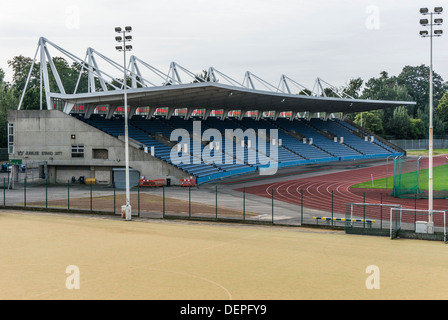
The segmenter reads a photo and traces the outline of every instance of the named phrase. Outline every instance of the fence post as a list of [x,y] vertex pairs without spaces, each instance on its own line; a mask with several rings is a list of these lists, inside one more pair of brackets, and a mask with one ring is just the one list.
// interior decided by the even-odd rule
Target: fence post
[[245,187],[243,187],[243,221],[245,221],[245,200],[246,194]]
[[274,188],[272,188],[272,224],[274,224]]
[[93,205],[92,204],[92,195],[93,192],[92,188],[93,190],[93,185],[94,184],[90,183],[90,212],[92,212]]
[[26,207],[26,176],[24,179],[24,207]]
[[67,187],[67,195],[68,197],[67,202],[67,208],[69,211],[70,207],[70,180],[68,180]]
[[215,188],[215,214],[217,220],[218,218],[218,186],[216,183]]
[[301,189],[301,204],[300,202],[301,208],[301,225],[303,225],[303,189]]
[[366,205],[365,207],[366,201],[366,196],[364,191],[363,200],[364,198],[363,202],[364,200],[363,213],[363,228],[365,228],[365,224],[366,212]]
[[162,200],[163,208],[162,217],[165,218],[165,185],[163,185],[163,195]]
[[417,205],[417,195],[414,195],[414,233],[416,229],[416,221],[417,213],[416,215]]
[[116,193],[115,182],[113,185],[113,189],[114,193],[112,194],[114,194],[113,201],[114,199],[113,203],[114,203],[113,209],[113,213],[115,216],[116,202]]
[[46,202],[45,206],[47,210],[48,208],[48,180],[46,176],[45,181],[45,204]]
[[3,187],[4,185],[3,192],[3,205],[6,206],[6,180],[7,179],[3,178]]
[[191,186],[188,187],[189,197],[189,218],[191,218]]
[[380,196],[380,201],[381,199],[380,204],[381,204],[380,209],[380,230],[382,230],[382,223],[383,217],[382,219],[383,212],[381,211],[383,211],[382,207],[383,209],[382,203],[383,205],[383,194],[381,191]]
[[332,189],[331,196],[331,213],[332,229],[334,226],[334,219],[333,221],[334,213],[334,192]]
[[138,191],[138,217],[140,217],[140,185],[139,184],[137,189]]

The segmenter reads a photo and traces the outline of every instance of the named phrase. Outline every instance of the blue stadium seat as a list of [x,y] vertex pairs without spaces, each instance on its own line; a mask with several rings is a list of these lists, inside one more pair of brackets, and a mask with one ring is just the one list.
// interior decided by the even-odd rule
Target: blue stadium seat
[[[153,148],[156,157],[178,168],[204,182],[213,180],[228,176],[252,172],[265,165],[267,160],[274,162],[280,167],[294,166],[311,163],[335,161],[349,159],[360,159],[371,156],[382,156],[398,152],[392,148],[378,141],[372,142],[361,138],[359,130],[347,123],[337,119],[324,121],[320,119],[296,119],[292,120],[284,118],[273,119],[229,118],[224,120],[214,117],[209,117],[205,120],[200,119],[202,134],[205,130],[213,128],[220,131],[222,139],[219,147],[210,148],[209,141],[192,141],[193,123],[196,119],[192,118],[188,120],[175,116],[169,119],[156,117],[149,119],[140,115],[134,115],[129,121],[129,137],[144,147]],[[78,115],[73,115],[78,119],[110,135],[117,137],[124,134],[124,127],[123,116],[119,115],[114,116],[110,119],[106,119],[104,115],[94,114],[88,119]],[[190,147],[186,156],[190,163],[173,164],[171,155],[175,141],[170,141],[171,133],[177,128],[187,130],[190,134]],[[266,130],[267,137],[256,136],[257,140],[250,143],[245,136],[243,146],[240,141],[238,145],[227,139],[225,135],[226,129],[246,131],[253,128],[256,134],[261,130]],[[274,143],[271,130],[277,130],[278,138]],[[274,145],[278,153],[275,159],[273,156]],[[210,158],[203,157],[206,153]],[[342,136],[344,141],[340,142]]]

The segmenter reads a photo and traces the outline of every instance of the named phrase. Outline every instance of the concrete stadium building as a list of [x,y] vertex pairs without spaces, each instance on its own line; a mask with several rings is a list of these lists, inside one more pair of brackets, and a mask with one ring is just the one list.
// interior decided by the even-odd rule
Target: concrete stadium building
[[[133,174],[133,186],[141,175],[149,179],[167,179],[172,184],[177,184],[180,179],[191,177],[199,184],[262,170],[265,164],[262,159],[275,160],[278,168],[336,161],[382,158],[401,155],[404,151],[366,130],[344,120],[345,114],[415,104],[402,101],[378,101],[354,99],[319,78],[311,91],[283,74],[278,87],[274,86],[248,71],[241,83],[213,68],[208,68],[206,80],[173,62],[168,72],[164,73],[134,56],[130,57],[127,69],[89,47],[83,60],[46,39],[40,38],[33,63],[40,57],[42,98],[40,110],[24,110],[23,95],[17,110],[8,113],[8,128],[9,158],[19,160],[24,164],[37,164],[40,168],[40,179],[47,178],[50,183],[64,183],[74,178],[95,179],[95,183],[108,185],[116,184],[125,165],[124,112],[124,92],[127,96],[129,135],[129,164]],[[67,93],[51,58],[50,48],[78,63],[88,79],[88,92]],[[129,77],[131,84],[125,83],[116,76],[110,76],[108,71],[99,67],[98,59]],[[241,130],[244,134],[241,138],[230,137],[235,147],[225,149],[226,129]],[[172,135],[176,128],[189,133],[182,143]],[[253,144],[247,137],[253,128],[258,142]],[[140,71],[144,70],[161,81],[156,84]],[[55,80],[58,88],[52,92],[49,85],[51,75]],[[188,157],[189,161],[175,162],[173,157]],[[181,81],[181,74],[190,78],[189,82]],[[250,154],[256,156],[254,161],[249,161]],[[25,93],[31,76],[30,72],[24,92]],[[271,156],[275,146],[276,158]],[[210,158],[200,157],[206,153]],[[198,124],[202,127],[195,133]],[[275,137],[268,134],[275,131]],[[213,138],[207,132],[213,132]]]

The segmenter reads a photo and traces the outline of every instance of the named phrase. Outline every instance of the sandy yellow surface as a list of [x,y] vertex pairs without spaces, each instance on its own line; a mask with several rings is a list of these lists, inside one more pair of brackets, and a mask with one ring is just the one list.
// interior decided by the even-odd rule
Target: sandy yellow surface
[[[0,299],[237,299],[284,299],[448,299],[448,246],[440,242],[383,238],[379,237],[348,235],[342,232],[295,228],[148,220],[125,221],[120,219],[85,216],[75,216],[13,211],[0,211]],[[76,266],[79,271],[79,289],[70,289],[65,285],[73,273],[66,273],[68,266]],[[368,289],[365,282],[369,276],[365,269],[372,265],[377,267],[377,283],[380,289]]]

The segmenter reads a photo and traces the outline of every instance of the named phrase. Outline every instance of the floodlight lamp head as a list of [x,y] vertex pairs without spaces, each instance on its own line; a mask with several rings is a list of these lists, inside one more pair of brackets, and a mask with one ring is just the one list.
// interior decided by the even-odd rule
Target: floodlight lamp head
[[428,36],[428,31],[420,31],[420,36],[424,36],[422,37]]
[[421,8],[420,11],[421,14],[427,14],[429,12],[428,8]]
[[128,35],[126,36],[125,37],[126,42],[127,41],[131,41],[132,40],[132,36]]
[[438,25],[441,25],[443,23],[443,19],[439,18],[435,19],[434,18],[434,23]]
[[125,29],[126,32],[131,32],[132,31],[132,27],[130,26],[126,26]]
[[420,19],[420,24],[424,26],[427,26],[429,22],[428,19]]
[[126,45],[126,50],[128,51],[132,50],[132,46],[130,45]]
[[119,33],[123,31],[122,30],[121,27],[115,27],[115,32]]
[[123,49],[123,47],[121,46],[117,46],[115,47],[117,51],[122,51]]
[[440,36],[443,34],[443,30],[435,30],[434,33],[435,35]]
[[441,7],[435,7],[434,10],[435,13],[442,13],[443,12],[443,8]]
[[116,36],[115,39],[117,42],[121,42],[123,40],[121,36]]

